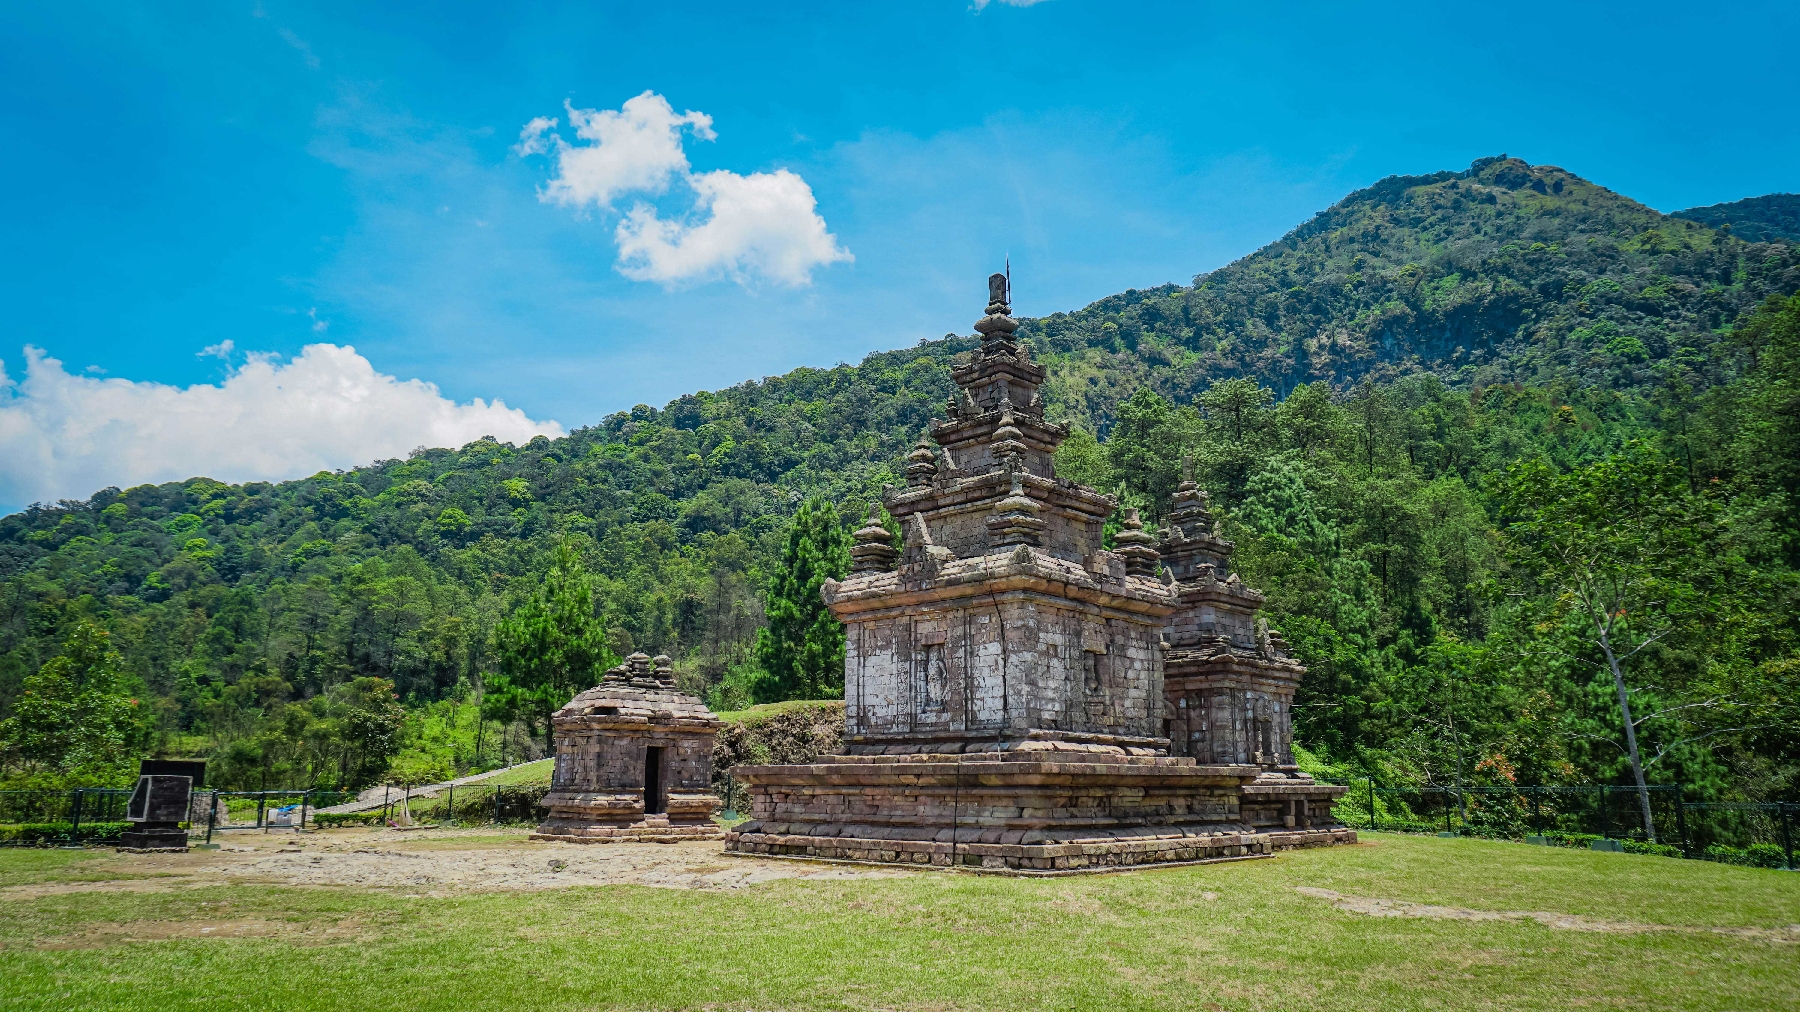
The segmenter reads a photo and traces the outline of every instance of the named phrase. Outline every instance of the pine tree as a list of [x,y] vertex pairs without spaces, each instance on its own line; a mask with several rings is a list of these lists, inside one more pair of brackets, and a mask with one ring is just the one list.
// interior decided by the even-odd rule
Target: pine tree
[[591,579],[571,542],[561,542],[539,588],[514,612],[495,626],[492,642],[500,671],[489,680],[484,706],[488,716],[505,721],[521,714],[543,722],[547,752],[555,749],[550,717],[577,693],[595,684],[605,669],[620,662],[606,641],[604,620],[596,613]]
[[764,674],[752,688],[757,702],[842,697],[844,681],[845,634],[842,624],[825,608],[820,591],[825,578],[842,578],[849,568],[849,539],[832,504],[816,499],[801,506],[790,529],[781,564],[769,590],[765,608],[769,626],[759,632],[754,655]]

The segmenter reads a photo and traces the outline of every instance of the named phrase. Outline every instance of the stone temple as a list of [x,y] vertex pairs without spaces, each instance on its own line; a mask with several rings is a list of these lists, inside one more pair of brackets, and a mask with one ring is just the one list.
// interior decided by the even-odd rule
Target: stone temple
[[1103,546],[1104,524],[1119,506],[1116,499],[1054,475],[1052,455],[1069,430],[1046,420],[1040,390],[1046,373],[1015,340],[1005,276],[994,275],[979,349],[952,373],[959,389],[945,413],[907,458],[905,489],[889,490],[883,502],[905,532],[902,552],[875,518],[855,534],[853,573],[822,588],[825,602],[847,627],[845,752],[810,764],[735,767],[731,774],[750,789],[752,819],[726,835],[728,850],[757,854],[992,869],[1027,874],[1250,856],[1287,848],[1354,841],[1330,810],[1345,788],[1315,784],[1290,764],[1291,699],[1302,669],[1254,614],[1262,598],[1227,571],[1232,546],[1214,532],[1203,495],[1186,482],[1159,540],[1129,511],[1110,551]]
[[711,818],[720,803],[709,787],[713,741],[722,723],[699,699],[676,690],[670,659],[661,655],[653,659],[639,652],[605,674],[601,684],[578,694],[552,717],[557,748],[551,790],[542,800],[550,815],[532,834],[532,839],[590,842],[639,841],[665,842],[718,838],[724,833]]

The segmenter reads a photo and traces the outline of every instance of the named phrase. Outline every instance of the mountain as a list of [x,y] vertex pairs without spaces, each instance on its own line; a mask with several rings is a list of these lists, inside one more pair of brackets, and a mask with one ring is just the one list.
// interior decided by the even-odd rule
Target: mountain
[[1672,217],[1695,221],[1716,228],[1728,228],[1732,235],[1747,241],[1800,243],[1800,194],[1779,193],[1673,212]]
[[1282,394],[1301,382],[1323,380],[1342,390],[1367,376],[1380,381],[1426,370],[1456,384],[1543,383],[1561,375],[1591,386],[1638,390],[1655,383],[1662,363],[1674,356],[1700,362],[1719,331],[1770,295],[1800,288],[1800,246],[1745,241],[1708,226],[1665,215],[1561,169],[1502,156],[1478,160],[1466,171],[1391,177],[1352,194],[1275,242],[1240,260],[1197,278],[1193,286],[1126,291],[1077,311],[1030,321],[1024,329],[1051,364],[1050,402],[1093,426],[1104,427],[1120,394],[1146,384],[1177,401],[1188,401],[1217,377],[1254,376]]
[[[1800,290],[1800,250],[1660,213],[1563,170],[1500,156],[1459,171],[1387,179],[1356,192],[1259,251],[1183,285],[1128,291],[1077,310],[1023,321],[1020,334],[1048,369],[1048,411],[1080,429],[1067,446],[1067,472],[1108,488],[1158,489],[1191,452],[1242,548],[1239,562],[1310,667],[1308,741],[1321,747],[1397,749],[1411,732],[1394,714],[1441,636],[1476,645],[1507,636],[1506,609],[1482,595],[1499,573],[1489,481],[1525,455],[1573,469],[1647,438],[1678,459],[1694,488],[1749,488],[1732,530],[1764,532],[1734,555],[1779,573],[1795,539],[1782,376],[1757,378],[1788,359],[1759,352],[1787,332],[1768,300]],[[16,720],[29,685],[81,643],[86,670],[103,630],[142,731],[162,752],[212,754],[221,784],[331,777],[318,746],[345,724],[325,701],[395,692],[408,706],[406,746],[467,767],[482,728],[468,708],[489,667],[488,630],[529,590],[556,540],[575,537],[594,573],[614,649],[671,653],[683,683],[728,705],[761,619],[761,593],[797,503],[820,495],[852,521],[901,470],[902,458],[954,389],[949,368],[976,339],[950,336],[828,369],[807,369],[614,414],[564,437],[515,446],[488,439],[287,482],[231,485],[204,478],[97,494],[0,518],[0,718]],[[1751,669],[1787,651],[1794,636],[1778,629],[1723,660],[1693,646],[1679,672]],[[18,725],[0,724],[0,780],[56,766],[19,750]],[[1611,777],[1617,763],[1589,754],[1531,759],[1532,768]],[[1787,758],[1753,743],[1743,766],[1778,790]],[[1578,680],[1551,693],[1570,714],[1591,707]],[[944,311],[970,323],[981,313],[981,279],[970,279],[970,302]],[[1776,594],[1757,607],[1794,615]],[[506,731],[516,756],[530,729]]]

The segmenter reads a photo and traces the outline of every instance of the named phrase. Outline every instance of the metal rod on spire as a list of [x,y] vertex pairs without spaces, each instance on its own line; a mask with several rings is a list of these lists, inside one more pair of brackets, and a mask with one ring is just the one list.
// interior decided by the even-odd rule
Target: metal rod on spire
[[1005,259],[1006,291],[1006,301],[1010,307],[1012,299],[1010,281],[1010,255],[1008,252]]

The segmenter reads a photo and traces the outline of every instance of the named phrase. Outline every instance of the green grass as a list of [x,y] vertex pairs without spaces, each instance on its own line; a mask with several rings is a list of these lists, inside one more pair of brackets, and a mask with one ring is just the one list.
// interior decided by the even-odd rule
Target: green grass
[[[1800,922],[1800,875],[1657,858],[1376,834],[1363,846],[1282,855],[1272,860],[1046,881],[928,873],[893,879],[773,882],[737,891],[702,892],[620,887],[424,898],[396,892],[235,886],[158,893],[4,894],[8,916],[0,920],[0,1005],[10,1009],[213,1009],[245,1006],[277,992],[281,1009],[500,1010],[713,1008],[1106,1009],[1791,1009],[1800,1006],[1800,946],[1696,931],[1581,932],[1528,923],[1375,917],[1339,911],[1294,889],[1309,885],[1351,895],[1499,910],[1558,911],[1644,925],[1775,928]],[[0,852],[5,881],[61,881],[83,862]],[[262,937],[215,937],[236,929]]]
[[554,768],[554,758],[547,758],[520,765],[473,783],[470,787],[548,785],[551,781]]
[[728,723],[739,723],[748,726],[753,726],[775,716],[795,710],[818,709],[833,706],[841,707],[844,703],[840,698],[826,700],[790,700],[781,702],[755,705],[745,710],[721,712],[716,714],[718,718]]

